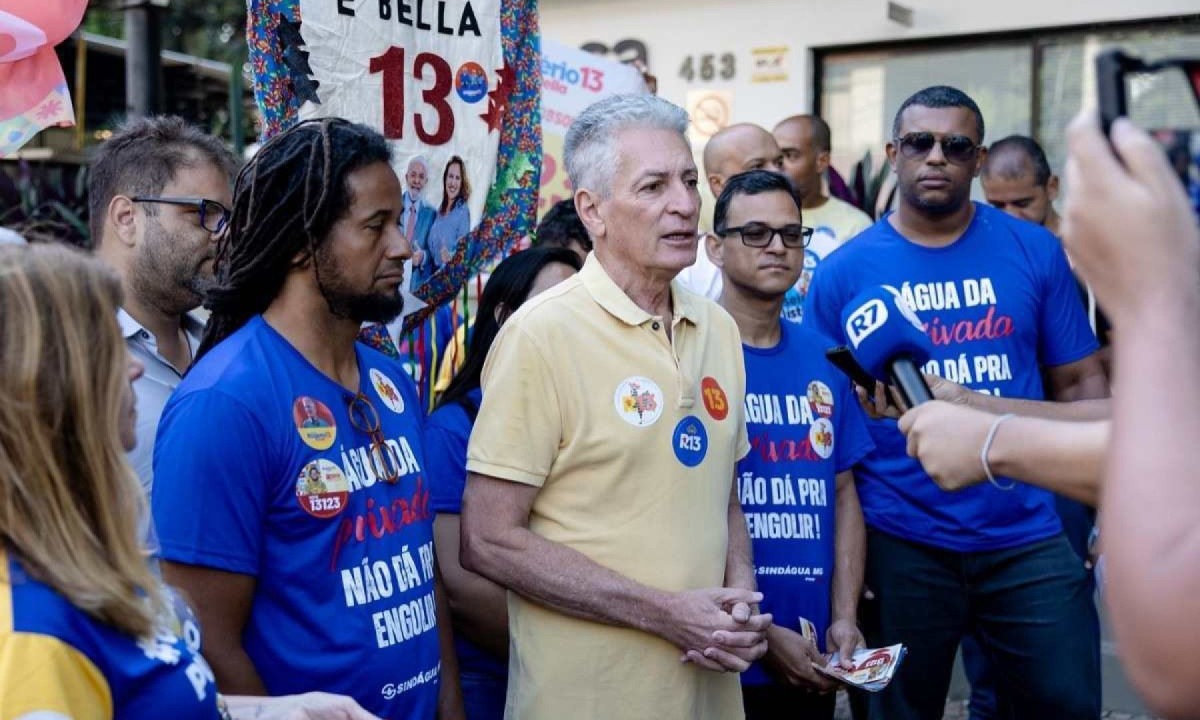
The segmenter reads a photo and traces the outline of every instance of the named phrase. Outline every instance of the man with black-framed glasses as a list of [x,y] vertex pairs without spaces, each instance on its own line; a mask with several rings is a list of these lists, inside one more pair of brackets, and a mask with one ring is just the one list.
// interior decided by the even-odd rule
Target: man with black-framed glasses
[[850,383],[823,355],[832,344],[806,325],[783,321],[780,312],[787,294],[801,274],[812,231],[802,224],[802,201],[787,177],[758,169],[728,178],[714,210],[714,232],[708,236],[708,254],[723,276],[720,303],[738,325],[746,369],[746,420],[751,452],[736,463],[738,492],[752,544],[763,611],[773,614],[766,656],[742,674],[743,697],[747,720],[805,717],[814,720],[830,720],[834,713],[836,684],[812,668],[825,662],[820,653],[837,651],[847,658],[864,642],[856,618],[863,577],[865,532],[851,467],[874,448]]
[[[129,350],[145,367],[145,373],[133,383],[137,399],[137,445],[128,457],[147,495],[153,491],[152,463],[157,425],[164,406],[192,361],[204,324],[189,313],[200,305],[205,291],[211,284],[215,242],[228,221],[232,181],[238,162],[221,141],[186,123],[182,118],[165,116],[130,120],[101,145],[91,163],[88,182],[91,235],[96,254],[119,273],[125,296],[118,318]],[[158,544],[148,514],[142,525],[143,538],[152,551]]]
[[[870,645],[904,642],[910,651],[892,684],[871,698],[872,716],[900,719],[941,717],[956,649],[965,633],[974,633],[995,668],[1002,718],[1098,718],[1100,712],[1099,631],[1084,569],[1065,538],[1051,492],[1004,478],[953,493],[941,491],[908,452],[894,421],[882,418],[868,422],[877,449],[860,463],[855,476],[869,536],[865,580],[877,598],[878,630]],[[984,160],[982,115],[973,100],[957,89],[937,85],[914,94],[898,110],[887,151],[898,179],[898,209],[829,257],[815,276],[807,298],[805,322],[840,342],[847,340],[840,318],[847,303],[865,288],[892,287],[914,306],[935,348],[924,370],[986,393],[1013,398],[1073,400],[1105,396],[1107,384],[1062,246],[1047,230],[970,200],[971,184]],[[985,470],[987,436],[978,438]],[[1000,415],[991,427],[993,434],[1008,416]]]

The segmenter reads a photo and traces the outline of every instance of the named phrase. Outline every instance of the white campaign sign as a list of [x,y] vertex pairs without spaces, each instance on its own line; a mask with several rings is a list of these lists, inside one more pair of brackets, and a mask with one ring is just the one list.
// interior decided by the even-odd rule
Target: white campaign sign
[[572,195],[566,184],[567,177],[562,162],[564,140],[567,130],[577,115],[593,103],[614,94],[643,93],[647,91],[639,71],[634,68],[543,37],[541,41],[543,161],[539,202],[539,214],[543,214],[555,203]]
[[403,183],[409,160],[418,155],[426,160],[430,172],[422,198],[436,208],[442,200],[442,175],[452,155],[463,157],[471,190],[469,202],[471,228],[480,222],[488,190],[494,179],[500,136],[498,115],[489,123],[490,92],[500,82],[497,72],[503,65],[500,23],[501,0],[299,0],[302,33],[321,104],[306,102],[300,110],[301,118],[341,117],[380,129],[393,144],[394,166]]

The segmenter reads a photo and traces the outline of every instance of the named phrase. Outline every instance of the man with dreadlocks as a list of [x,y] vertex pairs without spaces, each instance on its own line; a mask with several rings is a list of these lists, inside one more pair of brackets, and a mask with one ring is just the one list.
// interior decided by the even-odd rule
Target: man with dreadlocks
[[385,138],[367,127],[335,119],[307,121],[268,141],[238,176],[229,232],[218,241],[215,285],[207,299],[212,315],[192,368],[163,412],[155,455],[154,515],[160,534],[164,578],[194,600],[203,628],[203,643],[222,693],[275,695],[313,689],[348,694],[377,715],[394,718],[462,717],[456,663],[432,548],[432,519],[420,441],[423,419],[413,384],[396,361],[354,340],[363,322],[387,322],[400,313],[403,266],[413,249],[398,225],[402,193]]

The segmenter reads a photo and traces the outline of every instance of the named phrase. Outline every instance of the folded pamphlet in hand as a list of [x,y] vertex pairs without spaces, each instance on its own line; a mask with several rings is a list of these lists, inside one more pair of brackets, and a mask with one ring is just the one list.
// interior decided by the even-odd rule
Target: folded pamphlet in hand
[[849,670],[840,666],[840,655],[837,651],[828,657],[828,664],[824,667],[813,665],[817,671],[846,685],[871,692],[877,692],[888,686],[907,651],[901,643],[887,647],[856,650],[851,658],[853,665]]

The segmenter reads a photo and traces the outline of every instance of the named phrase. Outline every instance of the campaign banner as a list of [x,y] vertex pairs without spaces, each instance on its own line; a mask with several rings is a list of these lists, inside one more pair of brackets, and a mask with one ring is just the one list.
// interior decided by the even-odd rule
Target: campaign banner
[[[410,291],[431,307],[449,300],[481,265],[502,256],[528,231],[534,220],[541,157],[536,2],[532,0],[249,0],[250,22],[248,29],[251,65],[266,137],[281,131],[302,119],[337,116],[376,127],[392,144],[394,169],[404,185],[405,207],[400,226],[414,246]],[[418,323],[426,312],[406,318],[407,327]]]
[[567,130],[577,115],[590,105],[610,95],[648,92],[640,72],[632,66],[613,61],[543,37],[541,45],[542,91],[542,150],[541,191],[538,203],[538,214],[543,214],[556,203],[572,195],[563,161],[563,145]]

